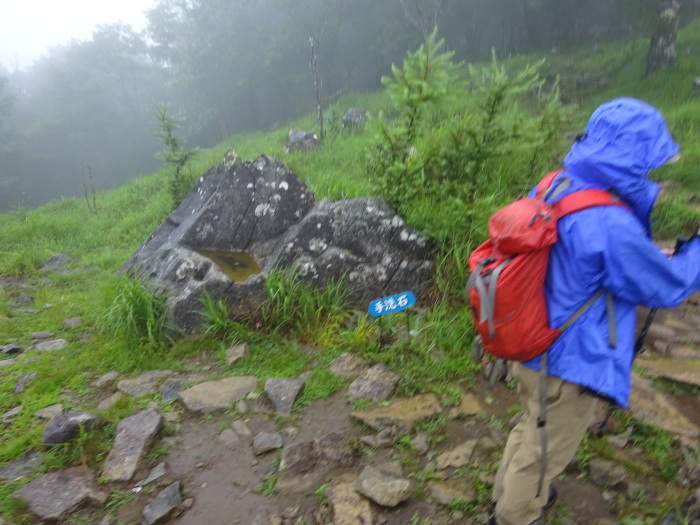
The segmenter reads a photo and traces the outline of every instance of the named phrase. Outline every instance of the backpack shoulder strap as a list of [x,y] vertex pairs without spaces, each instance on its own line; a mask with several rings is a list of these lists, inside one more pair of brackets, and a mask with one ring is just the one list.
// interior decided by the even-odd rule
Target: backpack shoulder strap
[[608,191],[599,189],[588,189],[574,192],[562,198],[553,204],[552,207],[558,219],[566,215],[589,208],[601,206],[620,206],[624,208],[629,209],[627,205]]
[[549,173],[543,177],[536,187],[536,196],[541,198],[550,187],[556,177],[565,170],[558,170]]

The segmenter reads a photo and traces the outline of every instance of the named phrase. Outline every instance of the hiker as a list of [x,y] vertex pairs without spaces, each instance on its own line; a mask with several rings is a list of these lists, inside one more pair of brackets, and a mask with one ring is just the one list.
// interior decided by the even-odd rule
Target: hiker
[[[647,178],[650,171],[680,159],[679,147],[672,138],[662,115],[652,106],[633,98],[618,98],[601,105],[591,116],[585,132],[573,146],[564,161],[564,171],[555,177],[552,187],[559,185],[555,201],[574,192],[590,188],[610,191],[627,206],[597,206],[564,216],[557,223],[559,239],[551,248],[545,282],[545,293],[551,327],[559,327],[599,291],[604,291],[551,345],[546,353],[527,361],[513,363],[513,374],[518,380],[518,393],[524,409],[523,417],[510,433],[495,480],[489,524],[506,525],[544,524],[543,510],[556,501],[556,491],[551,483],[569,463],[593,419],[597,398],[602,398],[624,408],[628,406],[635,341],[636,309],[639,305],[655,308],[673,308],[700,288],[700,239],[692,238],[672,257],[654,244],[651,237],[650,215],[660,186]],[[546,382],[545,418],[540,425],[540,378]],[[548,375],[540,377],[539,370],[543,360]],[[543,446],[546,451],[545,462],[541,461]]]

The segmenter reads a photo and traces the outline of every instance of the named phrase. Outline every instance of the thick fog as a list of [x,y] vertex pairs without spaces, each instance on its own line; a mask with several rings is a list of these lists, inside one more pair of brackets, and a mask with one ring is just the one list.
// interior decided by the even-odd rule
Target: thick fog
[[[287,120],[313,111],[317,103],[310,64],[311,42],[315,43],[321,102],[329,105],[345,93],[379,89],[382,75],[390,74],[392,62],[400,65],[407,52],[417,49],[436,24],[448,50],[454,51],[456,60],[475,61],[489,59],[493,50],[500,57],[533,52],[551,52],[587,44],[652,35],[660,6],[671,3],[658,0],[531,0],[293,0],[158,0],[149,12],[143,32],[119,23],[97,27],[90,38],[55,47],[29,68],[10,71],[0,65],[0,211],[19,206],[34,206],[60,197],[83,195],[85,182],[99,190],[121,185],[133,177],[160,168],[155,108],[167,103],[171,114],[183,117],[181,133],[188,138],[187,147],[210,146],[237,132],[271,128]],[[685,1],[678,16],[681,23],[689,23],[700,11],[700,0]]]

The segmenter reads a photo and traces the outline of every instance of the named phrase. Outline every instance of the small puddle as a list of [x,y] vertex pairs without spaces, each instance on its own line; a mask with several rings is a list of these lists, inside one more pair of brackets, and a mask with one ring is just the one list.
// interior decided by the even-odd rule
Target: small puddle
[[199,249],[195,251],[201,255],[208,258],[215,263],[218,268],[234,282],[242,282],[251,276],[262,272],[260,267],[253,257],[247,252],[241,251],[232,251],[210,250]]

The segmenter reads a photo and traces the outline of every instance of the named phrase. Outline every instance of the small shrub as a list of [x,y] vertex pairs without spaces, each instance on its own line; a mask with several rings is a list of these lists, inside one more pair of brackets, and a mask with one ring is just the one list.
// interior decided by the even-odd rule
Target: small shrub
[[194,148],[187,151],[184,147],[184,140],[176,135],[179,125],[179,119],[169,114],[167,105],[161,105],[152,112],[159,126],[159,131],[155,134],[161,141],[165,149],[157,155],[173,169],[172,177],[169,185],[170,193],[176,207],[188,193],[192,186],[190,178],[185,173],[185,169],[197,152]]

